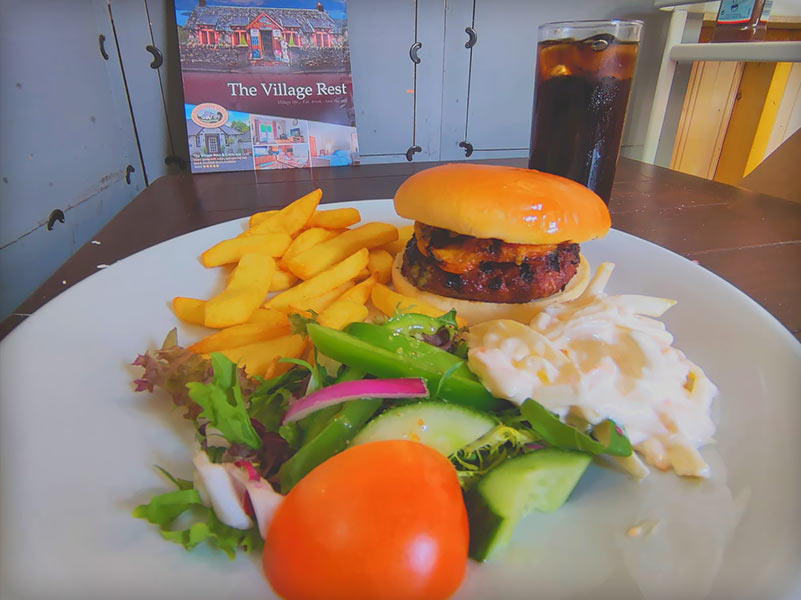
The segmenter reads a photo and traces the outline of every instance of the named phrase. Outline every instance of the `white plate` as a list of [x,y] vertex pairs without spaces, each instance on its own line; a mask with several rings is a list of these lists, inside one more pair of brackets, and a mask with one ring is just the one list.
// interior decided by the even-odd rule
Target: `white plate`
[[[203,268],[197,258],[204,249],[241,231],[242,222],[229,222],[173,239],[129,257],[84,280],[36,312],[0,343],[0,596],[5,599],[100,598],[262,599],[271,595],[256,558],[239,557],[231,564],[224,555],[200,547],[191,553],[161,539],[155,527],[129,516],[133,507],[170,486],[151,466],[156,463],[179,475],[188,476],[191,429],[162,396],[133,393],[130,379],[140,371],[129,366],[141,350],[158,345],[168,330],[177,324],[182,343],[198,338],[203,329],[179,325],[168,304],[174,295],[209,297],[220,285],[220,270]],[[532,515],[521,524],[506,554],[487,564],[471,564],[458,598],[681,598],[708,595],[713,598],[785,598],[801,596],[801,435],[801,345],[767,311],[720,278],[669,251],[614,230],[604,239],[583,245],[583,251],[594,266],[605,259],[617,264],[607,291],[668,296],[679,301],[664,317],[680,349],[702,366],[720,389],[718,444],[702,451],[715,472],[712,481],[683,480],[671,474],[655,474],[640,483],[609,469],[592,466],[567,504],[556,513]],[[366,220],[396,220],[389,200],[353,203]],[[660,523],[650,536],[627,538],[625,530],[647,518]]]

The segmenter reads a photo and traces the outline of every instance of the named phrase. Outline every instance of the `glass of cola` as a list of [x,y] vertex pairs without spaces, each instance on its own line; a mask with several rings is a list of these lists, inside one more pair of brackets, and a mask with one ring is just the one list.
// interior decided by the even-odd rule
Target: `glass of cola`
[[637,57],[642,26],[642,21],[609,20],[605,21],[580,21],[548,23],[539,27],[534,103],[529,161],[529,168],[564,176],[591,188],[608,204],[619,153],[624,123]]

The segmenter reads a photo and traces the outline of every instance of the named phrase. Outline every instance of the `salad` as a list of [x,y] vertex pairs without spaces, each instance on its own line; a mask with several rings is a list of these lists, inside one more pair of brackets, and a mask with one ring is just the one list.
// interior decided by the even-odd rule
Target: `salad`
[[[250,378],[223,354],[199,355],[179,346],[173,329],[160,349],[140,355],[135,362],[145,370],[136,382],[138,391],[165,389],[195,427],[197,443],[192,481],[163,472],[176,489],[157,496],[135,510],[135,515],[158,526],[164,538],[190,549],[208,542],[233,557],[236,551],[261,551],[273,515],[284,498],[312,471],[346,449],[397,438],[426,444],[448,459],[463,490],[469,525],[469,557],[482,561],[503,549],[519,519],[532,510],[553,511],[565,502],[596,453],[624,458],[632,456],[632,447],[621,426],[605,418],[592,427],[569,424],[531,398],[518,405],[494,397],[466,364],[470,349],[453,313],[437,317],[401,312],[391,318],[372,323],[354,323],[339,332],[308,319],[296,319],[297,332],[311,340],[317,353],[313,363],[292,359],[292,368],[274,379]],[[191,511],[194,521],[180,530],[174,526],[179,516]]]

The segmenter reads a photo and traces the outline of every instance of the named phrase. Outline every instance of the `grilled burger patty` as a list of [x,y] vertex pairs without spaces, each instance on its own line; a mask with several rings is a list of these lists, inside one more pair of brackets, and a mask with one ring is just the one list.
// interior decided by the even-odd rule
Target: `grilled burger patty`
[[561,291],[576,273],[580,260],[578,244],[567,242],[550,246],[537,246],[507,243],[496,239],[479,239],[416,223],[415,232],[405,250],[401,272],[411,283],[420,289],[447,297],[484,302],[509,303],[522,303],[550,296]]

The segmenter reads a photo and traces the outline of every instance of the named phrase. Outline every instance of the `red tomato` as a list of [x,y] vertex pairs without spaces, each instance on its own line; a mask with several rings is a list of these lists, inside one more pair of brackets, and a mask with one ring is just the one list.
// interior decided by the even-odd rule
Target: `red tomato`
[[398,440],[376,442],[353,447],[331,458],[316,468],[297,484],[279,506],[267,534],[263,558],[264,571],[274,590],[287,600],[380,600],[385,599],[430,600],[447,598],[457,590],[465,574],[469,540],[468,519],[457,475],[449,461],[435,450],[419,443]]

